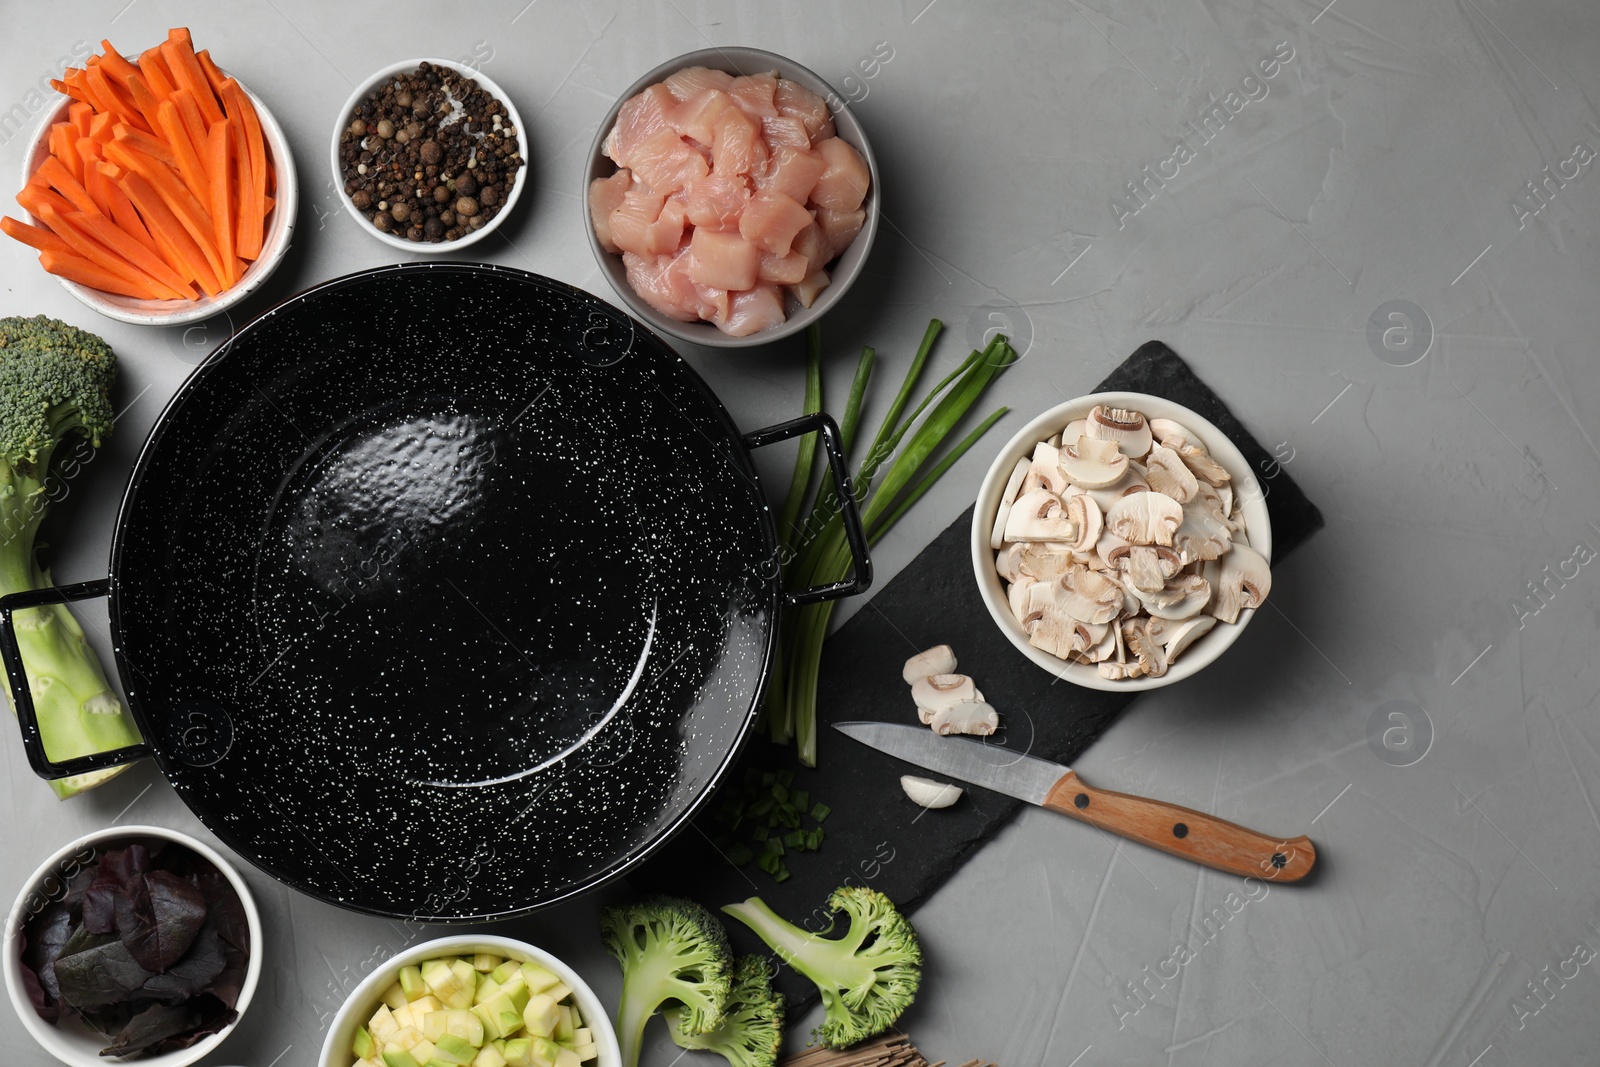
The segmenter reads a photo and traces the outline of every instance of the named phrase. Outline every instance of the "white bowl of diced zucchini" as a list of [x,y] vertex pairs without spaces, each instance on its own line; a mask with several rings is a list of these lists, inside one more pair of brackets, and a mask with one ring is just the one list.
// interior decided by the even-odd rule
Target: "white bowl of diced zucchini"
[[363,980],[336,1015],[321,1050],[320,1067],[621,1067],[620,1053],[609,1016],[589,986],[564,963],[533,945],[499,936],[457,936],[422,943],[396,955]]

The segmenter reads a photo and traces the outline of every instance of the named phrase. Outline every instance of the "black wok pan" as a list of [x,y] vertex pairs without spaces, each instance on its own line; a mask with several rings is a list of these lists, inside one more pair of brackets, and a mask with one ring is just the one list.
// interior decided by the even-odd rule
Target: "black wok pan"
[[[108,579],[0,600],[0,641],[34,770],[52,778],[151,756],[195,814],[232,848],[290,886],[345,907],[388,916],[441,920],[498,918],[561,900],[620,874],[684,825],[731,765],[760,706],[783,605],[855,593],[870,582],[870,567],[835,427],[820,414],[742,436],[707,385],[654,334],[588,293],[519,270],[438,263],[383,268],[334,280],[293,298],[243,329],[196,370],[164,412],[141,453],[118,518]],[[146,745],[61,763],[44,754],[12,633],[12,611],[34,604],[107,595],[118,672]],[[820,429],[857,566],[852,581],[787,596],[780,585],[777,533],[748,450]]]

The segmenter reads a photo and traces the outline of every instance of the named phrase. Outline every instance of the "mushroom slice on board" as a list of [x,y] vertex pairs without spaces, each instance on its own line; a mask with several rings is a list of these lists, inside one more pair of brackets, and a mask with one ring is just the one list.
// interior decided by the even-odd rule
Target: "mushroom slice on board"
[[1154,619],[1171,620],[1184,620],[1198,615],[1205,610],[1211,598],[1211,585],[1204,577],[1195,575],[1183,575],[1171,579],[1161,590],[1147,594],[1141,589],[1140,598],[1143,609]]
[[1162,445],[1154,445],[1145,461],[1147,482],[1151,490],[1162,493],[1176,500],[1181,504],[1186,504],[1193,499],[1198,491],[1198,482],[1196,476],[1184,463],[1177,452]]
[[1028,458],[1021,458],[1016,464],[1001,497],[990,539],[990,548],[998,550],[1006,539],[1003,535],[1011,508],[1020,492],[1022,484],[1028,472],[1031,462]]
[[1021,495],[1011,507],[1004,531],[1004,541],[1061,541],[1070,542],[1076,539],[1077,531],[1058,495],[1043,489]]
[[1085,489],[1096,489],[1110,486],[1120,481],[1127,472],[1130,461],[1129,457],[1121,452],[1115,441],[1098,440],[1085,435],[1060,450],[1059,466],[1064,475],[1074,484]]
[[1132,494],[1118,499],[1106,514],[1106,524],[1108,529],[1133,544],[1171,546],[1173,535],[1183,519],[1183,508],[1175,499],[1152,490]]
[[920,678],[912,684],[911,693],[919,709],[936,712],[963,700],[982,700],[982,695],[976,688],[974,681],[969,676],[953,673],[947,673]]
[[1213,594],[1209,611],[1222,622],[1235,623],[1242,609],[1259,607],[1270,593],[1271,577],[1269,564],[1261,554],[1247,545],[1236,543],[1228,554],[1220,561],[1219,574],[1213,583]]
[[955,785],[917,776],[906,775],[899,778],[902,788],[907,797],[922,807],[930,809],[941,809],[950,807],[963,795],[963,789]]
[[1081,621],[1092,623],[1108,623],[1120,613],[1124,604],[1122,587],[1103,574],[1082,566],[1074,566],[1056,582],[1057,604],[1068,614]]
[[998,713],[993,707],[980,699],[962,701],[936,713],[928,725],[937,733],[944,735],[958,733],[985,736],[993,734],[998,727]]
[[1060,449],[1045,442],[1037,444],[1023,482],[1022,493],[1026,494],[1043,489],[1059,496],[1065,492],[1068,486],[1068,480],[1059,467]]
[[1175,661],[1198,638],[1211,630],[1215,625],[1217,620],[1212,615],[1198,615],[1193,618],[1174,624],[1168,624],[1163,633],[1169,664]]
[[1145,455],[1151,447],[1152,434],[1144,415],[1136,410],[1113,408],[1097,404],[1091,411],[1086,421],[1085,435],[1096,439],[1116,441],[1123,453],[1133,459],[1137,459]]
[[938,675],[946,675],[953,674],[957,667],[957,661],[952,649],[948,644],[940,644],[917,654],[907,660],[903,669],[903,678],[907,684],[914,686],[919,680]]

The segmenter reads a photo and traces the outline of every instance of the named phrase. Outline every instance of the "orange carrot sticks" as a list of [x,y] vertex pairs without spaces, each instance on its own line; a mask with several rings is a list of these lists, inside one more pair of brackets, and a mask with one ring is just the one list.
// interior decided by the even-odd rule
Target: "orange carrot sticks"
[[234,194],[231,142],[232,128],[231,120],[225,119],[210,127],[206,149],[206,176],[209,183],[209,200],[213,217],[214,233],[220,257],[229,276],[226,281],[230,286],[238,280],[234,267],[236,260]]

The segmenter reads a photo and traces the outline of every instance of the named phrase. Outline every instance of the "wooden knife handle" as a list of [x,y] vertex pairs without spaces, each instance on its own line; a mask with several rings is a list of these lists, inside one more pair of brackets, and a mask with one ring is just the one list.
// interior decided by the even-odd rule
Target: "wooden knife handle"
[[1146,798],[1090,787],[1073,772],[1068,773],[1049,792],[1043,806],[1080,820],[1104,830],[1221,871],[1281,883],[1298,881],[1311,871],[1316,859],[1316,849],[1306,836],[1287,839],[1269,837],[1202,812]]

